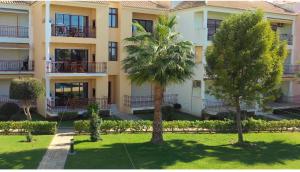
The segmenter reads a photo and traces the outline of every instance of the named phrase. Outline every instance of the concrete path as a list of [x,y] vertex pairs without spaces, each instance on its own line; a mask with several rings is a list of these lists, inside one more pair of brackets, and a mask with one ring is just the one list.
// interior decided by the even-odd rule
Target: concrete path
[[111,106],[111,114],[116,117],[123,120],[139,120],[142,119],[134,115],[120,112],[115,104],[114,104],[112,105]]
[[112,115],[114,115],[114,116],[120,119],[125,120],[140,120],[142,119],[132,114],[121,113],[117,113]]
[[272,119],[277,120],[281,120],[285,118],[282,118],[282,117],[271,114],[260,114],[258,115],[262,116]]
[[70,141],[73,137],[74,133],[73,129],[59,129],[57,134],[54,137],[50,145],[49,146],[47,151],[39,165],[38,169],[64,169],[64,167],[68,154],[70,145]]

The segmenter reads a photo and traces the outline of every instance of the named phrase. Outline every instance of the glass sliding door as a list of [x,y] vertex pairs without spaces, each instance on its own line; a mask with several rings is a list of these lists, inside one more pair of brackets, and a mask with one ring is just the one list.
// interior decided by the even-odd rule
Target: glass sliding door
[[73,82],[71,83],[56,83],[55,86],[55,106],[69,106],[71,101],[74,100],[83,100],[88,98],[88,83],[86,82]]
[[62,72],[79,73],[83,73],[88,72],[88,50],[84,49],[55,49],[55,60],[56,64],[55,69],[56,67],[57,72]]
[[64,14],[60,13],[56,13],[55,16],[55,21],[56,31],[55,31],[57,36],[63,36],[80,37],[84,37],[88,36],[88,16],[76,15]]

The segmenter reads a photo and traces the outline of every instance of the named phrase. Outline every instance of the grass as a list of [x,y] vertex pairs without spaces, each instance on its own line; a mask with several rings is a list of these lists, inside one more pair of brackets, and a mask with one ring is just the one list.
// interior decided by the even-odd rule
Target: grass
[[252,147],[241,148],[233,145],[237,138],[236,134],[177,134],[165,133],[165,143],[162,145],[154,145],[149,142],[151,134],[120,134],[102,135],[103,141],[99,142],[89,142],[89,136],[84,136],[80,135],[75,137],[75,145],[76,155],[68,157],[65,168],[74,169],[130,169],[134,168],[141,169],[295,169],[300,168],[300,133],[255,133],[245,134],[245,139],[256,145]]
[[33,136],[34,141],[30,143],[26,142],[25,141],[25,136],[19,136],[11,135],[9,136],[0,136],[0,169],[36,169],[38,166],[42,158],[45,153],[47,148],[50,143],[52,137],[51,135],[47,135]]
[[[163,120],[187,120],[191,121],[196,120],[201,120],[201,118],[199,117],[194,116],[190,114],[182,112],[180,112],[174,111],[176,112],[171,112],[173,113],[169,115],[163,114],[162,116]],[[136,116],[144,120],[153,120],[153,113],[149,113],[145,114],[133,114]]]

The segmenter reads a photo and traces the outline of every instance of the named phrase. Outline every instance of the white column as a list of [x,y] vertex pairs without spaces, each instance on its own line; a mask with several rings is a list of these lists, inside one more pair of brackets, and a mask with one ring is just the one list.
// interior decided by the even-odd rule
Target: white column
[[46,99],[46,106],[47,104],[47,98],[50,98],[50,80],[48,76],[47,75],[47,62],[51,61],[50,60],[50,45],[51,31],[50,14],[50,0],[46,0],[48,1],[45,1],[45,81]]
[[289,87],[288,96],[293,96],[293,82],[291,79],[289,82]]
[[204,78],[205,71],[206,59],[205,53],[206,51],[208,42],[207,37],[208,32],[207,27],[207,23],[208,13],[207,9],[203,9],[203,20],[202,18],[203,22],[202,24],[203,32],[203,43],[202,60],[203,75],[202,79],[201,94],[203,105],[203,109],[204,107],[205,95],[205,82],[203,78]]
[[207,25],[208,13],[207,9],[203,9],[203,23],[202,27],[204,32],[202,33],[204,34],[203,39],[204,39],[203,42],[203,63],[206,64],[205,52],[208,44],[208,38],[207,40],[208,30]]
[[33,64],[29,62],[32,61],[33,59],[33,33],[32,18],[32,12],[31,8],[29,8],[28,13],[28,20],[29,18],[28,27],[29,43],[29,59],[28,59],[29,61],[28,65],[29,69],[31,69]]
[[295,54],[296,46],[295,47],[296,43],[296,24],[295,20],[293,20],[292,25],[292,45],[291,54],[291,58],[290,60],[292,65],[295,65],[295,60],[294,62],[295,56],[294,58]]
[[45,2],[45,60],[48,61],[50,60],[50,45],[51,31],[50,14],[50,1],[48,0],[46,1]]

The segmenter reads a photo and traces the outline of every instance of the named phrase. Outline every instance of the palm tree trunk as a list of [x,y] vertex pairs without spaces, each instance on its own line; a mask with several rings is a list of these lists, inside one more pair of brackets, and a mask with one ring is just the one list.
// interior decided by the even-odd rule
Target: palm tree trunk
[[244,142],[243,138],[243,134],[241,120],[241,114],[240,105],[239,98],[236,98],[236,114],[237,112],[236,118],[236,122],[238,134],[238,143],[242,143]]
[[155,88],[154,95],[154,117],[152,127],[153,127],[152,136],[151,142],[155,144],[162,144],[163,142],[163,137],[162,122],[161,107],[163,96],[163,89],[159,84],[155,84],[154,90]]

